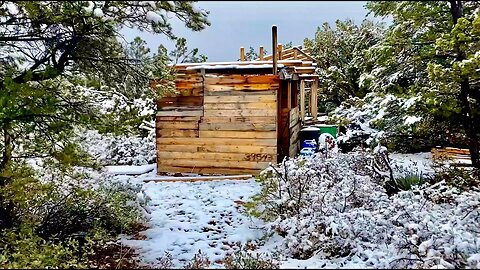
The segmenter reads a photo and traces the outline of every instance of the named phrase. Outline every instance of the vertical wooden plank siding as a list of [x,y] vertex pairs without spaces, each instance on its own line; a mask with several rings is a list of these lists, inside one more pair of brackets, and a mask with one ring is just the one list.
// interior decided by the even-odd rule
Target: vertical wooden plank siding
[[317,99],[318,83],[318,79],[316,79],[312,82],[311,89],[311,100],[310,98],[311,106],[311,111],[312,119],[315,120],[317,119],[317,113],[318,109],[317,108],[317,104],[318,100]]
[[298,153],[300,149],[299,138],[300,126],[301,124],[299,120],[299,107],[295,107],[290,111],[289,116],[289,157],[293,157]]
[[301,122],[303,122],[305,118],[305,82],[306,81],[302,80],[300,82],[300,118]]

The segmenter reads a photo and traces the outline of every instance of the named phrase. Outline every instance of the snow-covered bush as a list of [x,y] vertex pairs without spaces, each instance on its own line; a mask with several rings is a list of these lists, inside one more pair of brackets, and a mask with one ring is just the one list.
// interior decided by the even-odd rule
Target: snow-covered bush
[[443,129],[436,126],[442,123],[432,120],[430,115],[426,114],[419,116],[415,110],[417,105],[423,99],[420,95],[407,98],[400,97],[390,94],[384,94],[373,92],[366,95],[363,99],[356,97],[350,99],[344,102],[329,115],[329,121],[343,126],[347,126],[347,130],[337,138],[340,148],[351,150],[353,146],[364,143],[373,147],[380,141],[390,149],[402,152],[416,152],[426,150],[430,150],[431,146],[443,140],[438,131]]
[[[91,87],[78,86],[83,88],[83,93],[91,99],[97,100],[99,113],[106,117],[105,126],[97,126],[98,130],[79,128],[75,132],[77,136],[75,140],[87,152],[103,165],[142,165],[154,162],[156,157],[155,146],[155,126],[153,118],[156,104],[153,98],[146,95],[141,95],[138,97],[128,97],[117,91],[106,91],[100,92]],[[99,88],[109,88],[104,85]],[[110,94],[105,96],[105,92]]]
[[228,255],[224,260],[223,264],[226,269],[279,269],[278,262],[273,258],[265,257],[265,255],[263,254],[256,253],[256,255],[251,254],[251,253],[246,247],[242,247],[236,251],[232,254]]
[[[354,155],[339,154],[339,158],[326,157],[318,152],[312,158],[302,159],[285,159],[279,167],[272,166],[263,171],[258,178],[262,186],[261,193],[253,197],[254,202],[261,205],[261,209],[255,209],[250,213],[256,213],[263,218],[267,220],[275,219],[279,216],[293,216],[302,214],[312,200],[316,201],[320,199],[317,194],[310,192],[313,190],[321,191],[327,188],[326,184],[345,182],[343,178],[348,178],[350,183],[353,181],[363,181],[364,176],[353,173],[345,173],[345,177],[342,176],[344,170],[352,164],[359,164],[364,161],[362,154]],[[358,185],[358,188],[368,188],[364,185]]]
[[439,182],[444,181],[451,186],[454,186],[462,190],[467,189],[467,190],[473,187],[480,187],[480,170],[470,167],[464,167],[452,166],[438,161],[434,163],[435,171],[435,176],[433,180],[435,182]]
[[144,137],[137,135],[126,135],[102,134],[95,130],[85,130],[81,132],[78,132],[79,142],[86,150],[91,155],[103,165],[141,165],[153,163],[155,162],[156,155],[155,146],[155,131],[152,127],[148,132],[148,136]]
[[480,224],[480,194],[478,190],[463,191],[450,187],[443,182],[432,185],[428,184],[388,196],[386,191],[368,171],[367,154],[354,152],[327,158],[317,155],[309,159],[298,159],[288,160],[276,167],[265,170],[260,179],[263,191],[249,203],[250,212],[266,220],[266,227],[270,232],[274,232],[283,237],[278,247],[287,258],[296,258],[305,259],[315,256],[333,261],[354,262],[365,267],[384,268],[426,268],[440,265],[449,268],[470,266],[479,267],[480,242],[476,240],[480,235],[477,229]]

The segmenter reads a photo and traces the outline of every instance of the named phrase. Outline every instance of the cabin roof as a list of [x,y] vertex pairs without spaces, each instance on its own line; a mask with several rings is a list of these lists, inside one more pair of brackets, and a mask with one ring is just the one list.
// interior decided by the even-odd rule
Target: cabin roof
[[[233,62],[230,64],[220,64],[214,65],[206,63],[205,65],[196,65],[188,66],[184,69],[188,70],[209,69],[258,69],[269,68],[273,68],[273,64],[238,64],[238,62]],[[280,68],[284,67],[283,63],[276,66]]]
[[[182,63],[171,65],[180,73],[200,72],[203,70],[212,73],[228,73],[236,70],[243,73],[245,72],[254,74],[256,72],[264,74],[266,71],[268,74],[268,69],[273,69],[273,62],[272,55],[266,55],[262,60],[258,59],[250,61],[245,61],[215,62],[187,63]],[[300,50],[301,46],[297,46],[284,50],[279,50],[279,58],[277,61],[277,68],[280,70],[288,70],[289,74],[307,75],[312,76],[315,74],[316,67],[317,65],[314,58],[309,55],[305,50]],[[241,48],[241,54],[243,53],[243,48]],[[240,59],[245,58],[241,55]],[[282,48],[280,44],[278,48]]]

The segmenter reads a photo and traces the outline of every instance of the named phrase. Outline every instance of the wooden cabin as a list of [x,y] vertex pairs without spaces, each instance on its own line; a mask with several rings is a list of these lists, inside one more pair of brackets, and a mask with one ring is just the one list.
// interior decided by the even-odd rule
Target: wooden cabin
[[[316,118],[316,96],[319,76],[314,74],[316,65],[313,59],[298,47],[285,50],[279,45],[275,49],[276,59],[271,54],[254,61],[244,61],[243,48],[240,49],[240,61],[232,62],[212,62],[179,64],[175,66],[177,74],[175,84],[177,93],[166,95],[157,101],[156,127],[157,167],[158,173],[188,173],[211,174],[257,174],[271,163],[281,162],[285,157],[294,157],[299,151],[299,133],[302,122],[305,117],[305,98],[308,90],[312,116]],[[261,56],[264,48],[260,48]]]

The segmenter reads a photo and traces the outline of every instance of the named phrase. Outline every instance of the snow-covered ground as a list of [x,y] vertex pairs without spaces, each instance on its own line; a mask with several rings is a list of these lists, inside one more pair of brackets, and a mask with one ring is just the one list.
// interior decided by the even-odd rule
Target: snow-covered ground
[[[223,259],[237,249],[237,242],[243,244],[248,241],[257,239],[263,236],[263,231],[255,227],[260,221],[252,219],[241,212],[241,203],[247,201],[249,197],[259,192],[259,185],[252,179],[248,180],[221,180],[198,182],[153,182],[143,183],[142,191],[148,202],[147,207],[150,228],[141,233],[146,236],[145,240],[122,239],[122,243],[128,246],[136,248],[144,263],[154,266],[158,263],[157,259],[167,252],[172,255],[174,265],[180,267],[191,260],[199,250],[209,258],[214,267],[222,267],[216,261]],[[117,180],[126,181],[133,183],[142,183],[143,179],[150,178],[155,175],[155,169],[153,171],[139,176],[117,175]],[[131,166],[132,171],[138,171],[138,166]],[[126,167],[122,166],[121,171],[125,172]],[[120,172],[110,167],[111,171]]]
[[397,166],[406,168],[409,167],[416,167],[418,171],[416,173],[424,175],[428,175],[433,173],[432,164],[433,166],[432,160],[432,156],[431,152],[425,152],[421,153],[409,154],[393,153],[388,156],[391,158],[393,166],[397,165]]
[[[166,252],[172,255],[174,266],[182,268],[199,250],[210,259],[213,268],[223,268],[220,261],[237,249],[239,243],[243,244],[250,240],[258,240],[265,236],[264,223],[260,220],[249,217],[243,213],[241,204],[260,191],[260,186],[253,179],[245,180],[222,180],[198,182],[152,182],[144,183],[143,180],[156,176],[156,169],[138,176],[133,173],[153,166],[135,166],[127,167],[123,166],[116,169],[112,167],[108,170],[115,174],[115,179],[119,181],[142,185],[142,199],[147,201],[147,209],[149,220],[149,229],[143,232],[145,240],[121,239],[124,245],[136,248],[143,262],[153,267]],[[377,266],[382,267],[389,266],[396,251],[394,245],[383,248],[372,246],[370,251],[363,251],[371,259],[355,256],[326,259],[315,255],[309,259],[303,260],[288,258],[280,262],[280,268],[371,268]],[[412,164],[423,174],[431,172],[431,153],[419,153],[417,154],[391,154],[390,156],[394,164],[405,166]],[[426,215],[436,220],[444,219],[445,224],[452,222],[448,209],[449,205],[431,205],[420,213],[410,212],[419,218]],[[282,252],[282,241],[286,240],[278,235],[274,235],[261,244],[257,252],[271,254],[276,251]],[[441,259],[435,266],[442,267],[449,264]],[[466,241],[467,232],[462,230],[460,239]],[[467,246],[466,242],[455,245],[462,245]]]
[[146,164],[148,165],[132,166],[127,165],[111,166],[105,166],[107,172],[112,174],[119,175],[139,175],[147,173],[152,171],[156,168],[156,164]]

